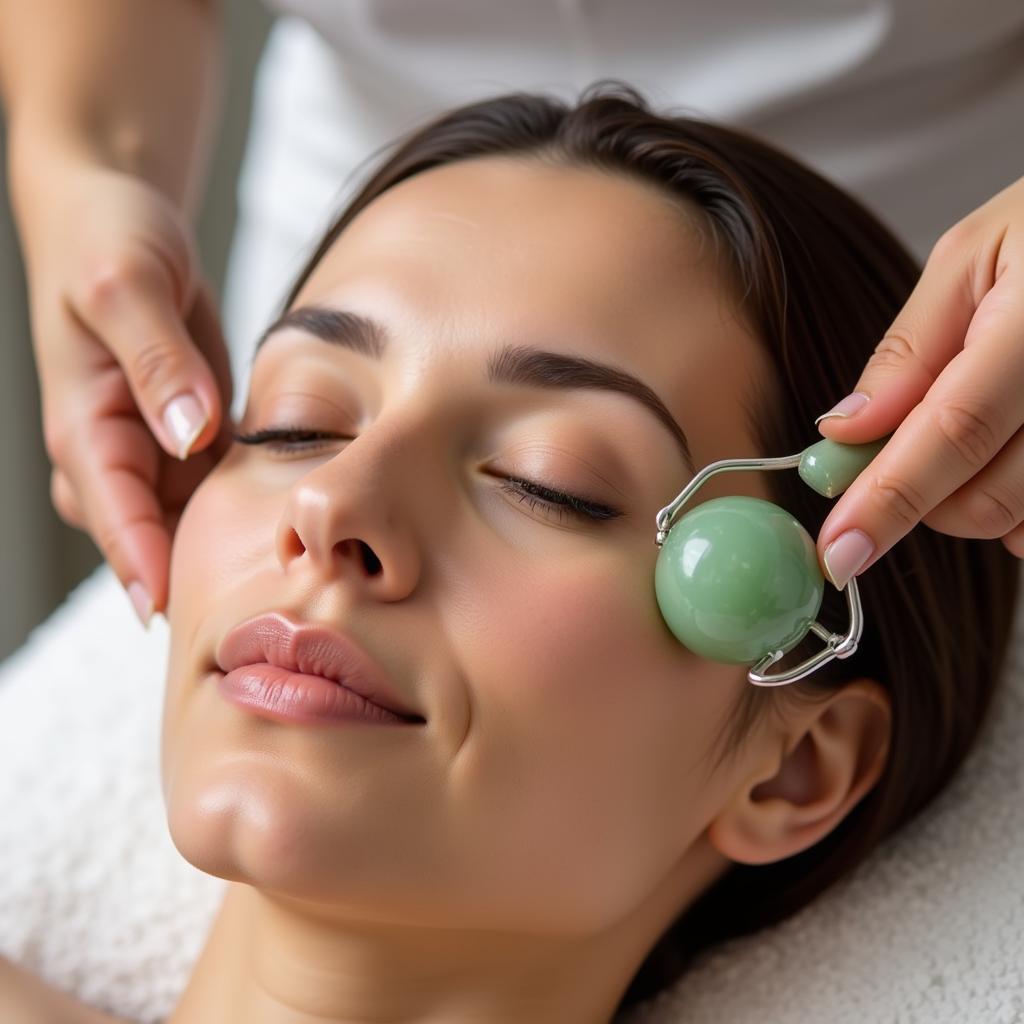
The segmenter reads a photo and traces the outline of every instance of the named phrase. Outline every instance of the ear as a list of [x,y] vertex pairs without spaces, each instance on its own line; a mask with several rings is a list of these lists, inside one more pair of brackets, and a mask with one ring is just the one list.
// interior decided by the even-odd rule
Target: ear
[[761,864],[778,861],[813,846],[835,828],[876,783],[884,768],[890,743],[892,715],[890,695],[874,680],[858,679],[815,705],[798,705],[780,714],[785,722],[759,738],[753,758],[756,768],[745,772],[723,808],[708,827],[708,839],[715,848],[734,863]]

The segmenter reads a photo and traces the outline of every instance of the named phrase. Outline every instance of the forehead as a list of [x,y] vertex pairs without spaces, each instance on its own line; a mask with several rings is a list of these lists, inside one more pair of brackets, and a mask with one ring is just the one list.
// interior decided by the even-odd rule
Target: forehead
[[486,157],[444,165],[408,178],[372,201],[341,234],[307,280],[293,305],[322,304],[347,308],[383,319],[396,337],[410,339],[399,357],[412,362],[463,365],[504,343],[534,344],[621,365],[655,390],[687,431],[697,463],[754,451],[739,414],[751,377],[762,370],[763,353],[739,314],[731,284],[701,216],[648,183],[601,170],[549,164],[539,160]]

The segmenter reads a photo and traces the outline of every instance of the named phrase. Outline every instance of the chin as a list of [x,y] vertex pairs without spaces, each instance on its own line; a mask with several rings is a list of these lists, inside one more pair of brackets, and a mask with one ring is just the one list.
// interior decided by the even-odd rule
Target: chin
[[205,800],[198,794],[185,792],[180,784],[168,783],[165,778],[164,790],[167,825],[172,843],[185,860],[204,873],[233,881],[250,881],[245,876],[239,856],[239,835],[240,823],[237,815],[227,807],[216,808],[216,793],[210,792]]
[[231,778],[231,770],[216,773],[218,778],[198,779],[186,769],[165,784],[166,819],[173,844],[187,861],[204,873],[231,880],[295,892],[297,881],[310,878],[313,874],[309,860],[311,849],[299,808],[292,806],[270,787],[248,779]]

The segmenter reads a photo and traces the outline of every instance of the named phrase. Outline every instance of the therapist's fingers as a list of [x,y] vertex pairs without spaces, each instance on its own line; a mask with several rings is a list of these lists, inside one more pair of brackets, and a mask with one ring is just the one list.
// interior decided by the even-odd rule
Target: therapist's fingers
[[[155,612],[164,610],[168,598],[170,546],[182,511],[198,484],[231,445],[231,418],[223,416],[219,431],[203,451],[192,454],[185,463],[164,453],[141,417],[125,376],[107,353],[105,360],[88,356],[89,339],[83,336],[74,350],[80,360],[96,364],[91,374],[73,374],[70,382],[47,391],[48,406],[60,410],[61,430],[52,430],[47,438],[54,469],[51,479],[51,498],[62,520],[88,531],[126,590],[143,622]],[[208,287],[200,284],[186,322],[213,371],[224,407],[230,407],[232,389],[230,369],[216,307]],[[63,315],[58,312],[49,326],[51,334],[62,329]],[[53,415],[43,418],[48,424],[56,421]],[[76,330],[70,322],[63,329]]]
[[[921,521],[930,527],[955,536],[1001,538],[1011,552],[1020,541],[1016,531],[1024,512],[1024,462],[1014,438],[1024,421],[1024,261],[1019,241],[1024,229],[995,231],[962,222],[937,244],[914,291],[864,369],[854,391],[867,397],[854,416],[820,420],[820,433],[843,443],[861,443],[894,433],[885,447],[839,500],[821,528],[817,546],[824,571],[841,588],[850,576],[864,571]],[[854,403],[847,399],[835,411],[847,412]]]
[[223,450],[231,380],[216,308],[203,281],[193,234],[183,215],[164,193],[140,179],[68,155],[41,165],[38,198],[21,217],[29,288],[32,336],[40,384],[44,442],[54,470],[50,493],[61,518],[88,531],[141,611],[163,609],[168,596],[170,543],[178,518],[189,496]]
[[60,468],[54,468],[51,473],[50,494],[52,503],[61,519],[70,526],[80,529],[84,528],[85,519],[73,486],[65,473]]
[[1022,524],[1002,538],[1002,542],[1007,549],[1018,558],[1024,559],[1024,524]]
[[[92,276],[71,298],[74,311],[92,333],[103,343],[119,364],[142,416],[165,451],[181,459],[206,446],[220,431],[221,405],[215,374],[186,329],[182,308],[186,301],[183,284],[165,256],[139,246]],[[193,296],[187,295],[187,304],[192,306]]]
[[87,529],[125,588],[143,622],[167,607],[172,542],[181,513],[199,483],[222,456],[229,442],[220,434],[208,448],[183,462],[168,457],[160,450],[146,425],[129,406],[132,401],[126,390],[120,402],[127,411],[84,416],[72,442],[76,449],[67,460],[76,476],[65,476],[71,485],[72,514],[77,510]]
[[147,625],[152,614],[166,599],[170,542],[157,492],[160,451],[145,424],[137,416],[122,414],[83,418],[71,445],[76,450],[68,455],[65,463],[73,468],[74,495],[80,509],[84,509],[85,526],[129,595],[141,620]]
[[[951,496],[923,521],[928,525],[954,536],[983,536],[1001,539],[1005,547],[1017,557],[1024,558],[1024,428],[1020,428],[985,468]],[[962,531],[960,515],[964,515],[968,523],[976,524],[980,534],[973,529]]]
[[[230,409],[232,384],[229,360],[214,299],[205,281],[196,284],[187,316],[181,317],[165,276],[157,265],[147,286],[142,269],[128,292],[113,286],[111,294],[90,306],[88,328],[105,331],[102,343],[117,364],[109,366],[108,400],[93,408],[82,429],[94,439],[91,447],[77,446],[77,453],[64,461],[81,509],[85,510],[89,532],[124,585],[142,620],[165,610],[168,598],[171,543],[180,513],[194,489],[227,448],[231,423],[220,411]],[[202,408],[215,410],[198,427],[195,395],[202,395]],[[170,459],[157,446],[157,441],[177,457]],[[168,405],[161,396],[168,392],[174,395]],[[152,412],[162,407],[159,421]]]
[[209,446],[218,445],[223,453],[225,439],[230,438],[232,426],[230,412],[233,395],[233,381],[227,344],[223,331],[216,301],[208,283],[204,280],[198,283],[191,308],[185,320],[185,326],[198,351],[212,371],[219,397],[221,412],[217,429],[208,440],[203,434],[199,448],[193,446],[193,451]]

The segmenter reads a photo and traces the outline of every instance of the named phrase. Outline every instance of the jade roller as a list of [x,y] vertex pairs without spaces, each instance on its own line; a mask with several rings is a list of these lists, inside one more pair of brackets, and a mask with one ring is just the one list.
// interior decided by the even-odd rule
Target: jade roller
[[[778,686],[802,679],[833,658],[845,659],[856,651],[863,627],[862,609],[855,576],[845,586],[850,619],[846,634],[831,633],[814,620],[822,603],[825,579],[819,567],[813,538],[795,518],[779,506],[758,498],[734,495],[707,500],[672,523],[684,505],[709,478],[719,472],[745,470],[778,470],[796,468],[802,480],[819,494],[832,499],[845,491],[888,441],[892,434],[868,444],[846,445],[825,438],[796,455],[777,458],[721,460],[704,467],[656,517],[658,554],[655,572],[655,591],[661,615],[676,638],[694,653],[714,661],[751,665],[747,679],[756,686]],[[826,647],[789,670],[768,675],[765,671],[811,631],[824,641]]]

